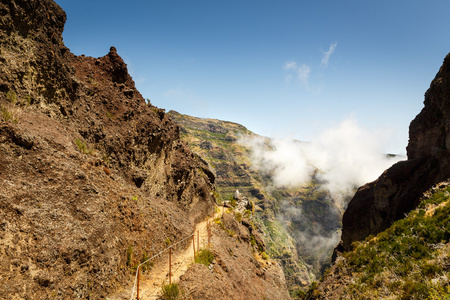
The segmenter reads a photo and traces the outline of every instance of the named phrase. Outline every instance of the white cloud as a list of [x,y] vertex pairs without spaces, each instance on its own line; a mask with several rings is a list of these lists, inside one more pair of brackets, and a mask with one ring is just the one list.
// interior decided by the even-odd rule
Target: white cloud
[[325,181],[324,187],[335,197],[340,198],[340,195],[347,195],[355,190],[353,189],[376,179],[386,169],[401,158],[387,158],[382,150],[387,136],[382,136],[376,132],[370,132],[358,126],[355,120],[345,120],[336,127],[324,131],[308,143],[301,142],[290,139],[272,139],[269,144],[266,140],[260,138],[244,139],[241,142],[252,150],[252,162],[255,168],[271,176],[273,185],[277,187],[294,186],[300,186],[309,182],[310,176],[316,167],[319,171],[319,176]]
[[294,61],[289,61],[284,64],[283,69],[287,71],[290,70],[296,70],[297,68],[297,63]]
[[337,45],[336,41],[335,43],[331,44],[328,51],[324,52],[324,54],[321,62],[321,66],[326,67],[328,66],[329,60],[331,56],[334,52],[337,46]]
[[289,61],[284,64],[282,68],[287,72],[286,76],[286,80],[289,84],[293,77],[294,77],[293,74],[297,77],[301,84],[306,87],[308,86],[308,81],[311,71],[311,69],[309,65],[303,64],[299,66],[298,67],[297,62],[293,61]]
[[303,64],[297,69],[298,77],[299,79],[302,84],[306,86],[308,85],[308,79],[310,75],[311,71],[311,68],[307,65]]

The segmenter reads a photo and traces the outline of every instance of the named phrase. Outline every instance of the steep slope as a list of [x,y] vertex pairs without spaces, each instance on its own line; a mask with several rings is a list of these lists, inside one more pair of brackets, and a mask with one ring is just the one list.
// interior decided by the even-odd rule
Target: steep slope
[[434,184],[450,177],[450,69],[450,55],[446,56],[442,66],[434,79],[425,95],[424,107],[420,113],[410,124],[410,140],[407,148],[408,160],[396,164],[386,171],[375,181],[360,188],[350,202],[343,216],[342,245],[343,249],[350,249],[352,242],[362,240],[370,234],[376,234],[389,226],[395,221],[404,217],[404,214],[415,208],[420,202],[421,195]]
[[339,257],[336,262],[326,275],[323,281],[319,286],[311,288],[308,292],[307,298],[312,299],[447,299],[450,295],[450,186],[448,181],[437,184],[423,195],[419,207],[409,213],[404,219],[396,221],[387,229],[375,236],[368,236],[364,242],[354,242],[352,250]]
[[[219,202],[228,201],[237,189],[244,196],[249,198],[255,205],[255,222],[265,234],[264,238],[266,242],[268,253],[283,266],[288,286],[292,294],[308,286],[330,263],[330,256],[333,248],[338,241],[341,213],[327,192],[321,189],[321,183],[313,177],[309,185],[293,188],[274,188],[269,174],[258,171],[252,164],[251,149],[239,141],[243,138],[247,139],[259,137],[243,126],[235,123],[211,119],[205,119],[197,118],[170,111],[169,114],[180,127],[182,137],[194,151],[204,158],[214,168],[217,175],[216,182]],[[271,139],[266,139],[267,148],[271,147]]]
[[0,251],[2,258],[0,265],[0,298],[19,298],[38,299],[103,298],[121,286],[129,284],[133,266],[145,255],[149,256],[165,247],[167,239],[175,241],[192,233],[195,222],[211,212],[214,206],[213,190],[214,176],[205,162],[193,153],[179,137],[179,129],[162,110],[147,104],[135,87],[124,63],[113,46],[108,54],[100,58],[75,56],[63,45],[62,34],[66,17],[64,11],[51,0],[11,0],[0,4],[0,216]]
[[[249,299],[290,299],[283,271],[279,265],[270,260],[261,258],[258,253],[251,250],[252,246],[248,237],[249,233],[249,229],[236,221],[230,214],[224,213],[223,217],[219,220],[226,230],[234,229],[240,237],[231,236],[217,224],[213,224],[212,243],[212,252],[214,256],[214,260],[207,266],[198,263],[193,265],[181,278],[179,285],[184,292],[187,299],[240,299],[244,300]],[[246,232],[247,238],[244,237],[245,234],[239,234],[239,231]]]

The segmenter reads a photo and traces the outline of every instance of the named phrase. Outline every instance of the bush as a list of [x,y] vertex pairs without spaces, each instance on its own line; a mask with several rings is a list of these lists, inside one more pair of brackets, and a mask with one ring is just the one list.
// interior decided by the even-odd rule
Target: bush
[[126,264],[129,266],[131,266],[131,264],[133,256],[133,246],[130,244],[128,247],[126,254]]
[[0,107],[1,112],[1,116],[4,121],[7,122],[9,121],[15,124],[19,123],[18,122],[18,118],[17,114],[12,111],[9,110],[5,107]]
[[173,300],[180,299],[182,295],[182,293],[178,286],[178,283],[173,283],[171,284],[163,284],[161,288],[162,288],[162,295],[163,299],[168,300]]
[[146,252],[144,251],[140,262],[145,264],[142,265],[141,268],[143,272],[144,272],[151,269],[153,267],[154,263],[151,261],[150,261],[146,262],[149,259],[149,258]]
[[262,251],[261,256],[264,260],[268,260],[269,259],[269,255],[265,252],[263,252]]
[[195,263],[204,264],[202,265],[208,266],[211,264],[214,259],[214,255],[210,250],[206,249],[202,249],[202,250],[198,252],[195,258]]
[[78,139],[75,139],[75,142],[79,150],[84,154],[88,154],[92,155],[93,153],[94,152],[90,149],[88,147],[84,142]]

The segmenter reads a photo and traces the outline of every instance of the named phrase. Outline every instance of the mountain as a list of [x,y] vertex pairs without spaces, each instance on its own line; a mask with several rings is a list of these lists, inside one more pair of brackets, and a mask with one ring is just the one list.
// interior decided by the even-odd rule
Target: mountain
[[289,289],[294,296],[298,291],[308,287],[313,280],[320,277],[322,273],[330,263],[332,250],[338,242],[340,223],[342,213],[328,192],[321,188],[322,184],[317,178],[313,177],[308,185],[291,188],[274,188],[270,174],[259,171],[252,163],[252,149],[243,140],[262,139],[268,150],[273,147],[271,140],[257,135],[241,125],[235,123],[213,119],[204,119],[186,115],[173,111],[167,112],[180,127],[180,136],[189,144],[190,148],[207,161],[215,171],[216,175],[217,196],[220,202],[230,201],[237,190],[255,204],[255,223],[264,233],[264,237],[270,257],[280,262],[283,267]]
[[450,222],[449,218],[450,200],[449,188],[450,168],[450,55],[446,56],[442,66],[425,94],[424,108],[410,124],[410,138],[407,148],[408,160],[397,163],[383,173],[378,179],[359,188],[349,204],[343,216],[342,240],[334,254],[335,262],[319,284],[313,284],[304,296],[309,299],[447,299],[450,294],[450,267],[449,260]]
[[407,148],[408,160],[397,163],[385,172],[376,180],[361,187],[350,202],[343,216],[342,245],[344,249],[349,249],[354,241],[359,241],[371,234],[376,234],[387,228],[395,221],[404,217],[404,215],[417,206],[423,193],[437,183],[445,180],[450,177],[450,63],[450,55],[446,56],[442,66],[434,79],[425,95],[424,108],[410,124],[409,135],[409,142]]
[[[127,294],[120,298],[128,299],[131,294],[137,266],[142,260],[158,253],[169,245],[192,234],[196,223],[215,212],[215,175],[207,162],[193,152],[181,138],[179,128],[163,110],[148,104],[137,90],[124,62],[113,46],[105,56],[97,58],[73,55],[64,45],[62,35],[67,14],[52,0],[10,0],[0,2],[0,254],[0,299],[103,299],[122,291]],[[227,284],[238,288],[244,295],[249,290],[256,300],[270,294],[272,299],[287,298],[284,276],[280,275],[276,266],[265,268],[255,260],[249,260],[251,246],[246,244],[235,245],[231,243],[230,247],[241,247],[233,262],[252,271],[246,275],[250,278],[258,272],[258,290],[246,285],[247,277],[227,277]],[[216,253],[225,264],[232,257]]]
[[447,299],[450,295],[450,205],[450,181],[444,181],[436,185],[423,194],[419,206],[407,214],[404,218],[393,223],[390,227],[376,235],[370,235],[362,242],[354,242],[351,249],[338,257],[335,263],[327,272],[319,285],[313,285],[305,296],[309,299]]

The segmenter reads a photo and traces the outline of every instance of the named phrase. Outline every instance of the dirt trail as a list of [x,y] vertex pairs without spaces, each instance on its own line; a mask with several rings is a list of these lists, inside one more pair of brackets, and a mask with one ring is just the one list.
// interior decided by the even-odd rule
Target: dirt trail
[[[142,300],[160,299],[161,293],[161,287],[163,283],[165,284],[169,283],[169,251],[167,251],[159,257],[151,269],[151,270],[140,275],[139,299]],[[172,252],[172,282],[178,282],[180,278],[194,262],[194,257],[192,237],[185,242],[180,244],[190,245],[184,249],[180,246],[173,247]],[[213,217],[208,218],[208,219],[197,224],[194,231],[195,237],[195,250],[197,251],[198,245],[202,249],[208,246],[208,237],[207,224],[217,217],[221,216],[221,210],[217,211]],[[136,300],[136,292],[134,298]]]

